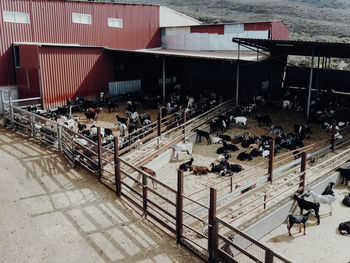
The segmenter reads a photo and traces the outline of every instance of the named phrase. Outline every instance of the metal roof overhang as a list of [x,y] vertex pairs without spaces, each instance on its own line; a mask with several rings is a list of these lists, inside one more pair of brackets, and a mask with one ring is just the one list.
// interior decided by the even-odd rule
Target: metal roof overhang
[[[106,47],[100,46],[94,46],[78,44],[52,43],[36,42],[13,42],[14,45],[35,45],[39,47],[52,47],[85,48],[89,48],[102,49],[114,52],[120,53],[124,53],[146,55],[151,55],[157,57],[176,57],[187,58],[200,59],[222,61],[236,61],[238,58],[238,51],[230,50],[232,51],[203,51],[181,50],[175,50],[158,48],[150,49],[129,50],[125,49],[114,49]],[[256,51],[241,50],[239,60],[244,61],[257,61],[257,56]],[[263,61],[267,58],[269,54],[259,54],[259,61]]]
[[[181,50],[159,49],[147,49],[135,50],[113,49],[109,49],[119,53],[123,53],[152,55],[158,57],[179,57],[186,58],[201,59],[221,61],[236,61],[238,57],[238,51],[199,51]],[[239,60],[248,61],[257,61],[257,56],[255,51],[241,51]],[[259,55],[259,61],[266,59],[269,55]]]
[[273,54],[283,55],[293,55],[308,56],[312,56],[313,50],[315,56],[335,58],[350,58],[350,43],[324,42],[301,41],[289,40],[274,40],[260,39],[238,38],[233,38],[232,41],[240,44],[249,46],[269,51]]

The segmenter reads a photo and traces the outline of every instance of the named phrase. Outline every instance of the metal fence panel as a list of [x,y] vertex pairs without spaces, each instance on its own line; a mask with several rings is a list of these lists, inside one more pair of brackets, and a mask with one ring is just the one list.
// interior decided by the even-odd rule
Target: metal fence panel
[[141,80],[129,80],[127,81],[110,82],[109,85],[109,94],[111,97],[118,96],[124,94],[132,93],[137,92],[141,90]]

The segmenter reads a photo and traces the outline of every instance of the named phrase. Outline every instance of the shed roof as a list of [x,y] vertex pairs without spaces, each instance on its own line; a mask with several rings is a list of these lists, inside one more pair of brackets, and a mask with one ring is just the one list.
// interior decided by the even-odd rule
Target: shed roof
[[238,43],[269,51],[274,54],[296,55],[305,56],[312,56],[312,52],[314,49],[314,55],[322,57],[343,58],[350,58],[350,43],[326,42],[308,41],[286,40],[276,40],[260,39],[238,38],[233,38],[232,41]]
[[[148,54],[157,56],[176,57],[180,57],[200,59],[220,60],[223,61],[236,61],[238,56],[238,51],[200,51],[184,50],[162,49],[147,49],[133,50],[111,49],[120,52],[128,53],[143,54]],[[253,51],[240,51],[240,60],[249,61],[257,61],[257,53]],[[268,57],[260,54],[259,57],[259,61],[263,60]]]
[[[113,49],[105,47],[99,46],[95,46],[76,44],[49,43],[35,42],[14,42],[13,45],[35,45],[39,47],[55,47],[78,48],[88,48],[103,49],[113,51],[119,53],[147,54],[155,56],[175,57],[179,57],[199,59],[205,59],[225,61],[236,61],[238,56],[238,51],[202,51],[182,50],[164,49],[160,48],[148,49],[130,50],[124,49]],[[247,61],[257,61],[257,53],[254,51],[244,50],[240,50],[240,60]],[[269,56],[265,55],[259,54],[259,62],[265,59]]]

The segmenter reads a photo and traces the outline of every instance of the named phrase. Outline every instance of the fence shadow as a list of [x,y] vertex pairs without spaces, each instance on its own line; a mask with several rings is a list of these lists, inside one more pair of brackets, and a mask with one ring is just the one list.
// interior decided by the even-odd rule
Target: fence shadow
[[60,224],[68,224],[73,231],[72,235],[78,235],[86,247],[86,255],[76,255],[77,259],[87,262],[191,262],[198,262],[187,252],[177,246],[173,240],[164,234],[157,232],[146,224],[144,220],[133,214],[128,207],[117,199],[114,194],[102,185],[92,176],[88,174],[82,169],[74,169],[69,167],[63,156],[56,151],[33,142],[33,139],[19,136],[0,127],[0,150],[16,160],[18,169],[25,172],[17,175],[26,183],[26,192],[22,193],[19,201],[29,209],[31,217],[39,223],[43,217],[43,224],[39,226],[43,228],[50,224],[46,219],[65,218]]

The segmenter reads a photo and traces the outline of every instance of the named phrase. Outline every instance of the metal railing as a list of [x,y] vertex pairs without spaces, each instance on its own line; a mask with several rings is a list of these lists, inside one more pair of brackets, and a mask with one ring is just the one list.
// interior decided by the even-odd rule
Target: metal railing
[[[117,136],[114,141],[114,146],[112,150],[103,148],[101,144],[100,128],[98,128],[98,142],[94,142],[62,125],[14,105],[11,100],[4,103],[4,125],[32,137],[36,140],[60,150],[73,165],[81,165],[88,170],[101,182],[148,220],[164,231],[172,236],[176,236],[177,242],[181,244],[204,261],[217,262],[227,259],[236,260],[240,257],[244,257],[262,262],[271,262],[271,259],[281,262],[292,262],[284,257],[268,249],[257,241],[230,225],[235,221],[261,208],[265,209],[266,204],[277,200],[276,196],[285,196],[296,191],[302,192],[306,186],[311,184],[321,176],[326,176],[350,157],[350,148],[323,162],[306,169],[306,161],[323,153],[319,150],[308,155],[306,151],[314,148],[310,146],[305,147],[301,161],[292,165],[296,160],[289,161],[286,165],[281,157],[290,158],[283,155],[275,162],[281,162],[286,168],[277,172],[270,169],[271,174],[264,174],[256,179],[244,183],[230,179],[224,181],[228,183],[229,195],[225,195],[219,198],[227,202],[217,207],[216,191],[223,191],[223,187],[216,189],[210,188],[209,204],[195,198],[195,193],[191,196],[185,196],[183,188],[183,172],[178,171],[178,180],[177,189],[172,188],[163,182],[131,163],[124,160],[120,155]],[[216,116],[231,107],[230,101],[218,108],[212,109],[207,116],[202,114],[187,122],[171,131],[166,132],[161,136],[169,136],[168,140],[159,150],[165,149],[176,140],[180,140],[184,137],[183,128],[191,132],[197,127],[207,123],[207,120]],[[279,192],[271,196],[269,192],[262,192],[252,199],[245,198],[254,193],[255,194],[265,186],[279,180],[283,180],[283,173],[289,174],[291,169],[295,169],[301,165],[301,171],[291,176],[284,182],[283,187],[279,184]],[[226,215],[216,215],[226,207],[235,205],[242,200],[248,200],[242,207],[252,206],[247,210],[232,220],[225,220]],[[337,141],[331,138],[332,144],[325,148],[324,152],[329,149],[337,150],[346,148],[350,140],[348,129],[343,131],[343,139]],[[232,246],[235,253],[230,257],[221,246],[226,244]],[[232,232],[236,237],[232,240],[227,239],[227,234]],[[236,183],[240,183],[240,187],[234,190]],[[253,184],[256,188],[246,192]],[[312,171],[317,171],[318,176],[311,174]],[[208,235],[202,231],[208,227]],[[239,244],[236,240],[247,240]],[[231,213],[238,213],[240,209],[237,209]],[[189,206],[195,210],[190,211]],[[264,164],[265,170],[268,165]],[[197,213],[198,209],[202,210]],[[180,135],[177,131],[181,131]]]

